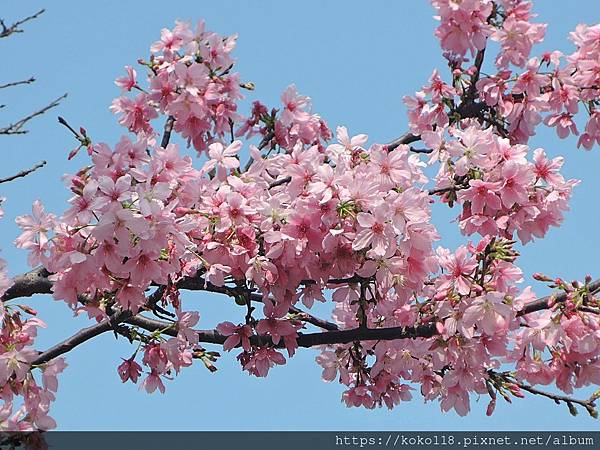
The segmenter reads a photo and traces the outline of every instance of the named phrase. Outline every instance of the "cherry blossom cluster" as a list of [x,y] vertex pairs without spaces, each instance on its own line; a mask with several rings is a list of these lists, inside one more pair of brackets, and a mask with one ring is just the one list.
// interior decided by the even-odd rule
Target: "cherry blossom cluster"
[[[427,149],[415,149],[405,143],[369,144],[366,134],[351,136],[343,125],[336,128],[336,143],[324,119],[311,111],[311,101],[292,85],[283,92],[279,108],[270,108],[256,100],[246,118],[237,111],[242,89],[254,90],[233,71],[236,36],[222,37],[206,30],[203,21],[193,30],[185,21],[162,31],[148,61],[138,61],[147,76],[147,87],[140,86],[133,66],[115,83],[126,93],[113,101],[111,109],[134,137],[123,136],[114,146],[92,140],[83,129],[75,134],[91,163],[65,179],[72,194],[68,209],[59,216],[46,212],[40,201],[33,203],[32,214],[16,218],[22,232],[14,244],[29,251],[29,264],[43,266],[50,274],[54,299],[65,301],[76,313],[110,323],[114,332],[128,338],[137,348],[116,368],[121,381],[137,383],[149,393],[166,391],[164,383],[199,358],[211,372],[218,354],[202,348],[204,333],[196,330],[201,312],[183,307],[180,288],[217,292],[233,298],[240,307],[239,318],[220,322],[207,342],[221,342],[225,351],[235,350],[242,369],[260,378],[295,355],[315,302],[333,301],[333,321],[323,328],[363,333],[380,330],[391,334],[382,339],[361,339],[322,346],[317,361],[323,368],[323,378],[347,386],[342,398],[348,406],[391,407],[411,399],[416,386],[427,401],[439,401],[442,410],[468,414],[472,394],[490,396],[488,414],[494,411],[497,394],[506,399],[522,396],[521,383],[554,384],[565,392],[600,381],[600,327],[597,294],[588,286],[554,281],[551,287],[563,290],[567,299],[531,309],[540,302],[530,288],[519,288],[523,275],[517,264],[516,238],[525,244],[561,225],[577,180],[565,180],[560,172],[564,159],[526,145],[540,122],[556,127],[560,138],[579,133],[572,119],[582,103],[590,117],[578,143],[589,149],[600,137],[597,108],[600,28],[581,26],[571,35],[577,49],[562,68],[559,51],[530,59],[531,47],[542,40],[547,27],[532,22],[531,3],[519,0],[433,0],[440,22],[436,32],[448,59],[452,81],[446,84],[437,69],[416,96],[406,98],[412,142],[422,140]],[[56,375],[66,367],[62,358],[31,365],[39,356],[32,346],[39,319],[23,320],[5,305],[0,358],[0,386],[4,403],[1,426],[9,429],[52,428],[47,408],[56,390]],[[440,237],[431,220],[431,204],[436,201],[460,206],[459,227],[465,235],[481,234],[481,240],[452,250],[433,247]],[[490,39],[500,42],[495,75],[483,75],[484,49]],[[173,141],[178,138],[197,151],[198,165]],[[439,164],[434,186],[429,190],[425,169]],[[43,369],[43,385],[38,387],[31,373],[33,366]],[[150,313],[163,320],[157,326],[142,326]],[[0,264],[0,293],[10,285]],[[14,395],[24,397],[23,407],[13,414]],[[502,372],[505,363],[515,364],[516,372]],[[154,128],[161,117],[162,135]]]
[[529,20],[535,16],[531,14],[532,3],[524,0],[500,0],[495,2],[491,0],[469,0],[465,1],[447,0],[432,0],[431,2],[438,14],[435,18],[441,22],[435,32],[436,37],[440,40],[441,47],[451,53],[454,59],[465,56],[469,52],[473,57],[477,51],[483,50],[486,46],[488,38],[498,42],[502,46],[496,60],[497,67],[506,67],[509,63],[519,67],[524,67],[533,45],[542,41],[546,30],[546,24],[533,23]]
[[[37,334],[37,329],[41,327],[45,328],[46,324],[36,317],[36,311],[24,305],[3,304],[1,313],[2,327],[0,335],[0,384],[2,388],[0,392],[0,397],[3,403],[0,409],[0,429],[7,431],[28,431],[40,429],[46,430],[56,427],[55,421],[48,415],[51,403],[55,400],[55,394],[58,388],[57,375],[61,373],[67,366],[63,358],[56,358],[46,363],[34,365],[39,353],[32,347]],[[35,367],[42,371],[41,383],[35,379],[32,371]],[[27,319],[22,317],[22,313],[30,315]]]
[[272,109],[268,114],[268,109],[258,101],[254,102],[251,115],[236,132],[237,137],[244,136],[248,138],[258,134],[263,135],[264,145],[275,146],[291,151],[298,142],[307,145],[317,145],[320,150],[324,148],[324,143],[332,138],[332,134],[324,120],[317,114],[311,113],[311,105],[310,98],[298,93],[295,85],[290,85],[281,95],[282,108],[280,114],[278,109]]
[[532,161],[528,161],[529,146],[519,144],[511,145],[509,140],[493,133],[491,128],[482,129],[476,124],[463,129],[450,128],[451,138],[445,141],[441,132],[426,132],[422,139],[437,150],[431,158],[440,161],[436,187],[446,201],[459,203],[463,209],[459,219],[460,229],[466,235],[478,233],[482,236],[500,236],[511,238],[516,234],[524,244],[536,237],[542,238],[551,226],[558,227],[563,221],[563,212],[567,209],[572,190],[579,182],[575,180],[565,180],[559,172],[564,162],[561,156],[550,160],[543,149],[539,148],[533,152]]
[[[38,384],[32,373],[33,363],[37,358],[38,353],[33,346],[37,333],[37,329],[41,327],[45,328],[46,324],[37,317],[37,312],[28,306],[10,304],[6,302],[0,302],[0,318],[1,322],[0,337],[0,397],[3,403],[0,409],[0,430],[21,431],[29,431],[37,429],[50,429],[56,426],[55,422],[48,414],[58,388],[57,375],[64,370],[66,364],[63,358],[57,358],[47,363],[35,366],[42,370],[42,383]],[[0,259],[0,296],[2,296],[12,284],[7,272],[5,260]],[[5,214],[0,208],[0,219]],[[23,314],[28,314],[29,318],[23,318]]]
[[114,100],[110,110],[120,114],[119,123],[138,135],[150,137],[156,134],[151,122],[161,114],[171,115],[175,120],[175,129],[191,145],[199,152],[205,152],[209,143],[222,138],[231,130],[232,124],[242,119],[237,113],[237,102],[241,97],[240,91],[239,74],[230,72],[234,62],[230,54],[235,47],[237,36],[222,37],[206,30],[202,21],[193,32],[188,22],[178,22],[173,30],[163,29],[161,33],[161,39],[152,45],[150,61],[142,63],[149,69],[148,81],[150,86],[147,91],[138,84],[136,70],[128,66],[126,76],[117,79],[115,83],[125,91],[140,91],[135,97],[122,96]]
[[[550,286],[562,290],[567,294],[566,301],[552,304],[552,308],[526,316],[526,325],[517,332],[514,349],[508,359],[516,365],[518,377],[531,383],[545,385],[555,382],[557,387],[567,393],[572,393],[574,388],[600,384],[600,360],[598,356],[600,349],[600,322],[597,309],[599,304],[588,285],[592,278],[587,279],[584,285],[577,283],[567,283],[560,279],[552,280],[545,276],[539,274],[535,277],[541,281],[551,281]],[[547,349],[551,349],[548,355]]]
[[[440,25],[436,32],[444,49],[450,52],[447,56],[453,72],[453,87],[443,84],[435,71],[428,88],[417,93],[416,97],[405,99],[410,109],[411,127],[417,133],[436,127],[445,127],[444,110],[449,109],[451,122],[466,117],[485,117],[488,124],[496,127],[501,135],[511,138],[511,142],[525,144],[535,133],[536,126],[542,122],[548,126],[555,127],[559,138],[566,138],[569,134],[580,135],[578,145],[590,150],[595,142],[600,142],[600,133],[597,109],[599,102],[599,71],[598,26],[579,25],[571,37],[577,48],[575,52],[565,57],[560,51],[548,52],[538,57],[530,58],[533,46],[542,41],[546,30],[546,24],[530,23],[532,2],[520,0],[509,0],[496,2],[476,1],[436,1],[431,2],[439,12]],[[483,52],[487,38],[496,41],[502,46],[496,60],[497,74],[481,76],[481,65],[463,66],[468,60],[464,58],[468,50],[474,56],[476,51]],[[462,102],[475,94],[483,101],[479,108],[468,110],[461,109],[455,101],[458,95]],[[580,134],[574,119],[580,109],[579,104],[588,116],[584,133]],[[438,91],[431,94],[431,101],[426,100],[427,89]],[[521,73],[510,70],[510,65],[526,71]],[[566,59],[566,64],[561,66],[561,59]]]
[[[435,324],[434,337],[410,340],[368,341],[325,347],[316,360],[323,368],[323,379],[327,381],[337,380],[350,388],[342,396],[347,405],[371,408],[384,405],[391,409],[401,401],[411,400],[411,385],[418,384],[426,401],[439,400],[442,411],[453,409],[461,416],[470,411],[470,394],[489,395],[488,416],[495,409],[497,393],[510,402],[512,396],[523,397],[518,381],[526,380],[533,384],[554,384],[569,394],[575,388],[599,383],[600,365],[597,357],[600,340],[598,329],[597,301],[585,287],[569,288],[568,301],[552,304],[552,309],[530,315],[523,315],[523,308],[537,299],[530,287],[521,290],[516,285],[522,281],[522,272],[514,263],[517,254],[512,248],[514,241],[485,238],[476,245],[461,246],[454,252],[439,247],[436,258],[442,272],[422,291],[426,298],[399,302],[394,294],[369,305],[366,313],[370,321],[381,322],[387,326],[411,327],[417,324]],[[506,362],[515,362],[518,371],[514,374],[500,371]],[[349,305],[336,306],[336,316],[340,322],[351,315],[343,315]],[[584,303],[594,305],[586,312],[577,309]],[[368,364],[368,357],[374,357],[374,362]]]
[[[0,298],[9,287],[10,287],[12,283],[7,273],[6,262],[5,260],[0,258]],[[6,200],[4,199],[6,198],[0,197],[0,219],[4,218],[4,211],[1,207],[2,203]]]

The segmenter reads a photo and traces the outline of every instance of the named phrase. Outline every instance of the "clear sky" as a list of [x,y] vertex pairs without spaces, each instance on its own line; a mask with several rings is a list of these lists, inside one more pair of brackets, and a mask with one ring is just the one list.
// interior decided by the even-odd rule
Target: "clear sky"
[[[72,173],[88,162],[82,153],[70,163],[65,158],[76,142],[56,120],[58,113],[75,125],[84,125],[94,140],[114,144],[124,131],[107,108],[119,91],[112,81],[139,58],[148,56],[150,44],[159,38],[162,27],[172,27],[176,18],[195,21],[205,17],[208,28],[223,35],[239,32],[236,67],[244,81],[253,81],[258,89],[246,99],[241,112],[255,98],[275,107],[284,88],[292,83],[313,99],[314,108],[331,126],[346,125],[352,134],[368,133],[371,141],[386,142],[404,133],[408,127],[402,97],[421,88],[435,67],[445,68],[434,32],[433,10],[428,1],[240,1],[106,1],[87,2],[38,0],[26,2],[4,2],[0,16],[10,22],[46,7],[46,14],[25,26],[27,32],[0,41],[2,60],[0,84],[35,75],[39,80],[33,85],[0,91],[0,103],[9,105],[0,112],[0,126],[30,112],[66,92],[70,94],[60,107],[33,121],[26,136],[0,137],[0,177],[8,176],[45,158],[49,165],[29,177],[0,186],[0,195],[8,198],[0,228],[2,257],[8,260],[12,276],[27,270],[26,254],[11,245],[18,233],[13,217],[29,212],[32,201],[40,198],[51,212],[63,213],[69,193],[60,180],[63,173]],[[515,399],[512,406],[500,401],[493,417],[485,417],[486,398],[472,400],[472,413],[464,419],[453,413],[442,414],[437,403],[425,404],[415,390],[415,400],[391,410],[347,409],[340,401],[342,386],[322,382],[313,350],[301,351],[284,366],[273,369],[267,379],[257,379],[241,371],[234,353],[224,355],[217,364],[219,371],[211,375],[200,362],[185,370],[172,382],[166,383],[167,393],[147,395],[132,384],[122,384],[115,370],[122,357],[129,357],[133,351],[129,344],[107,333],[69,353],[52,414],[62,430],[515,430],[599,429],[583,410],[577,418],[570,417],[566,407],[541,398]],[[530,283],[532,272],[540,271],[570,280],[600,275],[597,258],[600,180],[600,148],[589,152],[576,149],[576,139],[559,140],[552,130],[542,130],[531,141],[532,147],[544,147],[551,156],[565,155],[565,176],[584,180],[577,188],[563,227],[522,249],[521,265]],[[534,5],[540,21],[550,23],[545,41],[533,53],[559,48],[568,54],[574,49],[567,36],[578,23],[600,22],[599,0],[558,1],[540,0]],[[66,305],[46,295],[27,300],[50,326],[37,339],[42,350],[90,323],[82,318],[74,319]],[[222,320],[238,320],[243,314],[228,299],[201,293],[185,294],[184,303],[201,311],[201,328],[212,328]],[[442,245],[453,247],[466,241],[451,221],[459,212],[436,207],[434,220],[443,237]],[[546,290],[536,283],[533,289],[541,296]]]

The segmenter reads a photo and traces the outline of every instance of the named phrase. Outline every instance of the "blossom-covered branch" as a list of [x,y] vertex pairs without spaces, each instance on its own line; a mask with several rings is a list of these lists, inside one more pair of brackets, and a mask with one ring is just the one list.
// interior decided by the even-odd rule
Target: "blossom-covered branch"
[[[163,29],[147,60],[140,60],[114,82],[122,91],[110,107],[127,132],[114,146],[91,138],[82,126],[78,131],[61,118],[80,145],[67,156],[88,158],[83,168],[66,179],[72,195],[67,210],[59,216],[46,212],[41,202],[34,202],[31,214],[16,218],[22,233],[14,243],[29,252],[29,264],[43,267],[11,282],[3,278],[4,333],[10,337],[0,354],[6,360],[3,381],[19,396],[30,396],[33,361],[41,361],[43,374],[56,374],[65,367],[60,356],[100,333],[111,331],[128,339],[135,348],[117,369],[122,381],[141,382],[146,392],[165,391],[165,382],[198,359],[212,372],[219,353],[207,350],[200,344],[220,344],[226,352],[235,350],[243,371],[262,378],[301,348],[319,347],[323,378],[347,386],[342,398],[348,406],[392,408],[412,398],[413,386],[418,386],[425,401],[438,401],[442,410],[468,414],[471,395],[490,396],[488,415],[493,412],[498,394],[509,401],[523,390],[595,411],[594,399],[575,401],[569,395],[577,388],[600,384],[600,281],[569,282],[539,273],[532,278],[556,291],[540,299],[530,286],[521,287],[525,275],[518,265],[521,251],[562,223],[578,180],[563,177],[564,158],[528,144],[540,125],[555,127],[559,138],[579,134],[578,146],[589,149],[600,141],[599,25],[581,25],[570,35],[576,49],[566,56],[557,51],[531,57],[534,45],[542,40],[547,26],[535,22],[531,3],[523,0],[431,0],[440,24],[435,31],[449,66],[448,82],[437,69],[418,93],[403,99],[408,108],[409,133],[387,144],[370,143],[367,134],[352,135],[345,126],[335,127],[335,136],[322,116],[312,111],[310,99],[290,84],[278,105],[268,106],[256,99],[244,117],[238,102],[257,87],[237,73],[233,52],[238,36],[220,36],[200,24],[176,23],[173,29]],[[35,327],[43,326],[29,307],[13,304],[12,299],[47,292],[98,323],[41,354],[32,348]],[[179,297],[183,289],[227,294],[240,308],[238,314],[211,330],[199,330],[200,311]],[[457,225],[469,240],[454,250],[434,246],[440,237],[431,217],[434,201],[458,209]],[[40,414],[47,423],[48,401],[25,405],[5,427],[42,427],[30,417]],[[314,303],[332,301],[331,321],[310,314]],[[552,384],[568,395],[551,397],[535,386]],[[199,165],[172,139],[176,134],[201,161]],[[492,58],[488,41],[497,42],[498,53]],[[574,121],[585,120],[585,131],[581,135]],[[515,368],[509,373],[497,371],[505,363]],[[438,170],[430,181],[428,166]],[[307,323],[322,330],[306,332]],[[421,140],[425,148],[410,147]]]

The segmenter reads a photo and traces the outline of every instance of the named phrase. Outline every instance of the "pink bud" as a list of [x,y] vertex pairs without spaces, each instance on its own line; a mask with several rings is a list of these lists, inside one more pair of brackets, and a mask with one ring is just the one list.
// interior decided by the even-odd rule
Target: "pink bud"
[[520,398],[524,398],[524,394],[522,393],[521,389],[518,385],[514,384],[509,384],[508,387],[512,394],[516,397]]
[[533,278],[538,281],[542,282],[546,282],[553,281],[549,277],[539,272],[537,272],[533,274]]
[[81,147],[82,146],[79,146],[71,151],[68,156],[68,160],[70,160],[77,154]]

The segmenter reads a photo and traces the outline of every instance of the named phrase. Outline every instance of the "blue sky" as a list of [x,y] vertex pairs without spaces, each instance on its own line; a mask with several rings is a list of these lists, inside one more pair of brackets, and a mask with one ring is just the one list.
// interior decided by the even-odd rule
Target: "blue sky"
[[[94,140],[114,144],[124,131],[107,108],[118,92],[112,81],[140,57],[147,57],[150,44],[159,38],[162,27],[172,27],[175,19],[206,20],[208,28],[224,35],[238,32],[237,67],[244,81],[253,81],[257,87],[241,108],[256,99],[275,106],[283,89],[292,83],[313,99],[314,108],[331,126],[346,125],[352,134],[368,133],[372,141],[387,142],[408,129],[402,97],[422,87],[434,67],[445,67],[434,32],[433,10],[426,0],[406,2],[312,1],[180,1],[172,2],[112,1],[96,2],[8,2],[0,14],[8,22],[47,7],[45,15],[25,26],[27,32],[0,41],[3,60],[0,84],[35,75],[39,80],[33,85],[1,91],[0,103],[9,105],[0,112],[0,125],[23,116],[67,91],[70,95],[58,108],[32,122],[27,135],[0,138],[2,157],[0,177],[11,175],[45,158],[49,165],[27,178],[0,187],[0,195],[8,198],[0,228],[2,257],[8,260],[12,275],[27,271],[26,254],[13,248],[12,242],[18,234],[13,217],[29,212],[31,203],[38,198],[54,213],[65,211],[68,193],[61,181],[62,174],[74,172],[88,162],[83,154],[69,162],[65,158],[76,142],[56,120],[58,113],[77,126],[84,125]],[[322,382],[313,350],[302,351],[282,367],[272,370],[267,379],[256,379],[241,371],[233,353],[218,361],[219,372],[211,375],[200,363],[183,371],[175,381],[167,383],[167,393],[149,395],[130,384],[123,385],[115,372],[121,357],[128,357],[134,349],[108,333],[69,353],[52,413],[62,430],[517,430],[596,429],[599,425],[583,412],[576,419],[547,399],[515,400],[512,406],[501,402],[492,418],[485,417],[486,398],[472,401],[472,413],[464,418],[440,412],[437,404],[424,404],[416,391],[414,401],[390,410],[349,409],[340,403],[341,386]],[[541,130],[530,145],[544,147],[550,155],[565,155],[565,176],[584,180],[576,190],[563,227],[522,249],[521,265],[528,277],[536,270],[569,279],[600,275],[596,258],[600,245],[595,239],[600,215],[598,207],[600,148],[589,152],[576,149],[576,139],[558,140],[553,130]],[[570,53],[574,48],[566,36],[579,23],[597,23],[600,17],[598,0],[581,0],[572,3],[540,1],[534,6],[540,21],[549,23],[546,41],[533,52],[557,49]],[[38,295],[28,301],[49,325],[38,337],[39,348],[46,348],[89,324],[85,319],[74,319],[66,304]],[[243,313],[227,299],[202,293],[185,294],[184,303],[201,311],[201,328],[212,328],[222,320],[238,320]],[[434,221],[443,236],[442,245],[453,247],[465,242],[451,221],[458,211],[436,208]],[[540,296],[546,291],[538,284],[532,284]]]

